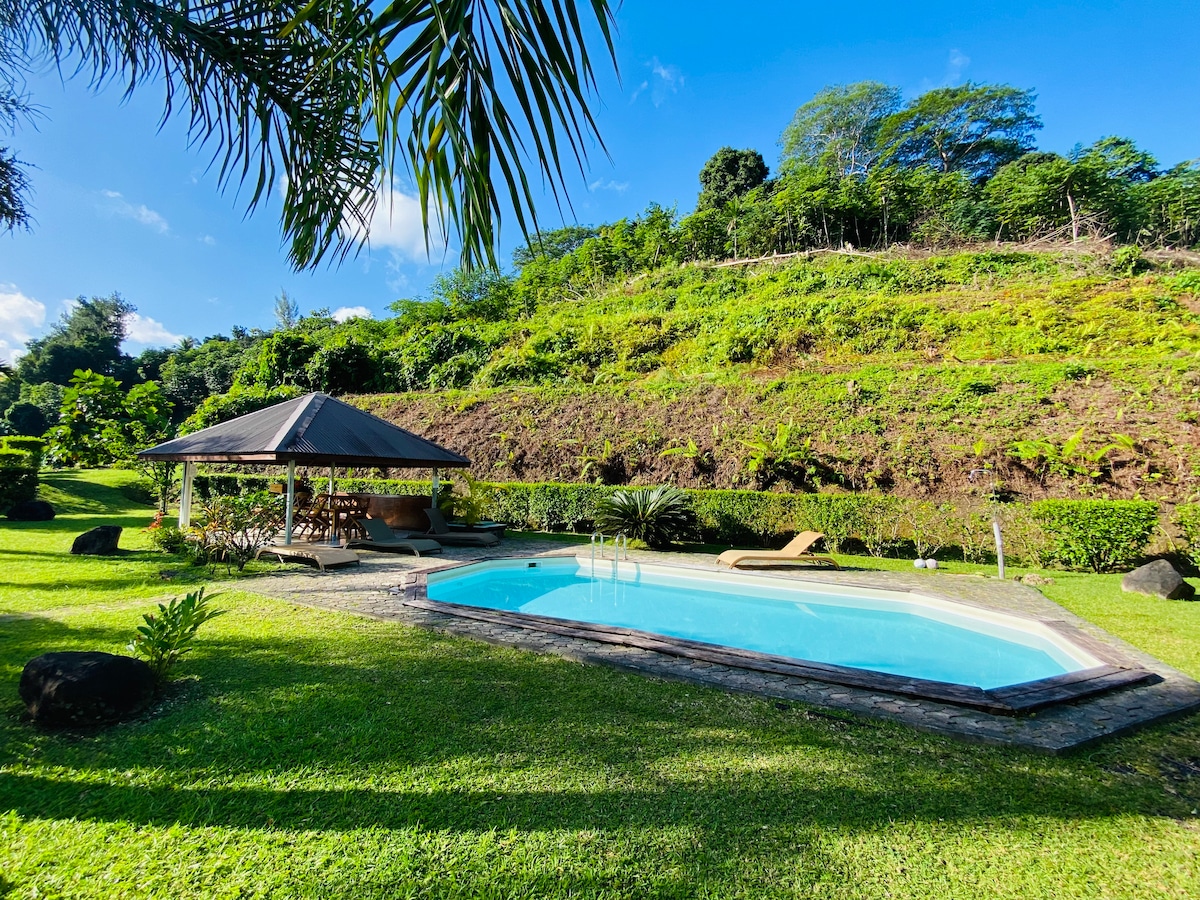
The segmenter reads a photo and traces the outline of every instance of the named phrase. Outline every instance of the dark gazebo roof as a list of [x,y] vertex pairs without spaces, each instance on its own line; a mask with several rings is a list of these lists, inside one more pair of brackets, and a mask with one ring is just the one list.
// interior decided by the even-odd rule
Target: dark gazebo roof
[[436,468],[462,468],[471,465],[467,458],[323,393],[312,393],[166,442],[137,454],[140,459],[151,461],[282,464],[293,461],[300,465]]

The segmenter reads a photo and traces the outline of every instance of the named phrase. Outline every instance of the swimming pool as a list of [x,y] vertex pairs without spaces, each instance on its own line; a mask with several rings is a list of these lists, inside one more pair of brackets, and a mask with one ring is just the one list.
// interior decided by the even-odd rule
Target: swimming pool
[[518,616],[528,624],[583,623],[587,634],[666,636],[685,649],[710,647],[736,660],[788,662],[822,673],[874,672],[888,684],[943,684],[987,692],[1042,681],[1063,681],[1102,666],[1101,661],[1041,621],[906,591],[892,591],[741,573],[718,572],[605,560],[592,572],[588,559],[564,558],[495,560],[429,573],[426,590],[428,601]]

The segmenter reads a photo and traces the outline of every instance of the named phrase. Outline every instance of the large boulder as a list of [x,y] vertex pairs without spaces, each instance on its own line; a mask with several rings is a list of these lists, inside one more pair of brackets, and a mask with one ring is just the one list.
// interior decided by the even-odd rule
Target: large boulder
[[1195,589],[1189,585],[1167,560],[1159,559],[1141,566],[1125,575],[1121,585],[1123,591],[1141,593],[1160,597],[1166,599],[1194,599]]
[[56,513],[53,507],[47,501],[31,500],[18,503],[11,507],[6,514],[8,519],[16,521],[29,521],[38,522],[51,520],[55,518]]
[[78,536],[74,541],[70,553],[78,555],[110,555],[117,552],[119,538],[122,532],[122,526],[104,525],[92,529]]
[[27,663],[20,678],[19,693],[33,720],[50,725],[86,725],[107,724],[139,713],[149,705],[155,693],[155,678],[149,666],[143,660],[100,652],[68,652],[47,653]]

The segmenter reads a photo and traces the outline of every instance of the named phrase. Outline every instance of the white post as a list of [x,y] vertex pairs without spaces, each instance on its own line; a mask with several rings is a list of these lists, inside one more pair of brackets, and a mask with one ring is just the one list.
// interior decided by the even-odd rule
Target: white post
[[996,549],[998,569],[998,576],[1002,581],[1005,577],[1005,567],[1004,548],[999,517],[999,515],[993,516],[992,526]]
[[333,498],[335,493],[334,472],[335,468],[331,463],[329,471],[329,482],[328,486],[329,500],[330,531],[329,542],[330,546],[340,546],[338,535],[338,512],[334,504]]
[[190,520],[193,489],[193,480],[195,473],[196,463],[191,461],[184,461],[183,468],[179,515],[179,529],[186,529],[190,524]]
[[289,460],[287,471],[287,484],[285,530],[285,545],[292,544],[294,513],[295,485],[295,460]]
[[438,509],[439,480],[438,469],[434,468],[432,471],[431,492],[431,508]]

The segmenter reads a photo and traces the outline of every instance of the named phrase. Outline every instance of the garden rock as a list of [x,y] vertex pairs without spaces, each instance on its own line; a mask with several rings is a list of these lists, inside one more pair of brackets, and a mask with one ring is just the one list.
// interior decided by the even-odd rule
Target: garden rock
[[78,536],[72,545],[71,553],[77,555],[110,555],[116,553],[118,549],[118,543],[122,530],[122,526],[104,525],[92,529]]
[[47,501],[31,500],[15,504],[7,511],[7,518],[16,521],[30,521],[35,522],[54,520],[56,513],[54,509]]
[[1194,599],[1195,589],[1189,585],[1167,560],[1159,559],[1141,566],[1125,575],[1121,585],[1123,591],[1141,593],[1160,597],[1166,599]]
[[139,713],[147,707],[155,694],[155,678],[149,666],[139,659],[100,652],[68,652],[47,653],[26,663],[20,679],[19,693],[33,720],[46,725],[85,725],[108,724]]

